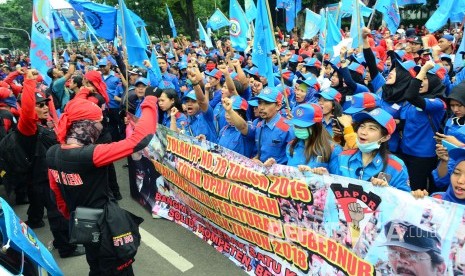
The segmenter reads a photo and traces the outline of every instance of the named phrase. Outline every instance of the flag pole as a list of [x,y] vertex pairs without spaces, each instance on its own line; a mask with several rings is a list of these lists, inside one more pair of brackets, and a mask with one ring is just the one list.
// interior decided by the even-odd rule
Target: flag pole
[[324,41],[323,56],[326,54],[326,49],[327,37],[328,21],[328,8],[326,8],[325,11],[325,24],[324,37]]
[[370,16],[369,23],[368,21],[367,27],[370,28],[372,21],[373,18],[375,13],[376,13],[376,8],[378,1],[379,0],[376,0],[375,4],[373,6],[373,10]]
[[[125,51],[123,50],[126,54],[124,58],[127,59],[129,65],[129,62],[127,54],[128,53],[127,46],[126,42],[127,44],[126,38],[127,40],[126,33],[126,29],[124,13],[123,8],[122,1],[125,1],[123,0],[118,0],[119,4],[119,9],[121,13],[121,18],[123,29],[123,34],[122,32],[123,38],[123,49],[127,50]],[[128,77],[128,68],[126,68],[125,72],[125,76],[127,84],[125,88],[125,95],[124,99],[126,104],[125,105],[125,110],[127,114],[129,106],[128,97],[129,80]]]
[[[291,115],[290,106],[287,94],[285,92],[284,87],[284,80],[282,74],[282,67],[279,50],[277,48],[276,38],[274,34],[274,29],[272,24],[272,20],[268,0],[265,0],[267,10],[268,18],[273,39],[274,47],[276,54],[278,57],[278,64],[280,76],[280,81],[283,88],[283,94],[286,104],[286,108],[288,117],[292,116]],[[270,80],[267,81],[273,81],[274,83],[274,79]]]
[[357,48],[359,51],[361,47],[361,33],[360,29],[361,15],[359,3],[359,0],[355,0],[356,4],[356,7],[355,7],[358,12],[357,13],[357,27],[359,30],[357,34],[358,39],[358,43]]
[[[100,42],[95,34],[92,30],[92,29],[87,27],[87,23],[82,17],[79,12],[76,12],[76,13],[78,16],[86,26],[86,28],[89,32],[90,31],[91,36],[93,36],[98,43],[99,45],[103,50],[103,51],[107,52],[107,51],[104,47]],[[90,43],[91,41],[91,37],[89,37]]]
[[51,28],[52,32],[52,36],[54,52],[53,58],[55,63],[55,66],[59,65],[58,64],[58,56],[57,56],[58,54],[56,44],[56,40],[55,35],[54,28],[55,27]]

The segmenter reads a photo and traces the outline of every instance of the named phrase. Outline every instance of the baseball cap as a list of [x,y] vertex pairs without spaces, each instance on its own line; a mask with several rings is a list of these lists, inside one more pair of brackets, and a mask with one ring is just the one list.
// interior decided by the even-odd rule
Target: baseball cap
[[276,103],[281,104],[283,100],[283,94],[281,93],[280,92],[278,88],[274,87],[266,87],[260,91],[259,95],[258,95],[255,97],[251,98],[252,101],[255,100],[257,101],[261,99],[262,100],[267,101],[265,102]]
[[422,44],[422,40],[420,36],[412,36],[408,38],[407,41],[413,43],[418,44]]
[[310,60],[309,58],[304,66],[309,67],[315,67],[319,69],[321,68],[321,62],[316,58],[310,58]]
[[313,87],[314,89],[319,90],[320,87],[317,79],[310,73],[309,73],[302,76],[304,79],[299,79],[296,81],[298,85],[299,84],[305,84],[309,87]]
[[141,77],[139,77],[136,81],[134,85],[137,86],[139,84],[144,84],[142,85],[148,86],[149,82],[148,79]]
[[384,227],[384,229],[387,241],[381,246],[396,246],[404,248],[412,251],[419,252],[425,252],[432,251],[439,254],[441,253],[441,240],[439,236],[435,231],[426,229],[420,226],[415,225],[406,221],[398,220],[392,220],[387,223]]
[[109,61],[105,58],[103,58],[98,61],[98,66],[106,66],[108,62]]
[[223,75],[223,73],[219,70],[215,68],[216,69],[214,69],[210,71],[205,71],[205,75],[212,77],[213,77],[219,80]]
[[322,97],[327,100],[335,101],[339,103],[341,100],[342,96],[343,95],[333,88],[328,88],[324,90],[323,90],[319,93],[314,94],[318,97]]
[[245,110],[245,112],[248,108],[248,104],[246,100],[239,96],[233,96],[232,98],[231,96],[232,104],[232,109],[237,110]]
[[294,54],[294,56],[293,54],[289,60],[289,62],[298,63],[298,62],[302,62],[303,58],[300,56],[296,54]]
[[454,36],[453,36],[449,34],[446,34],[441,37],[442,38],[443,38],[451,42],[455,41],[454,40]]
[[397,59],[401,60],[402,61],[406,53],[405,50],[396,50],[394,51],[397,57]]
[[258,68],[256,67],[252,67],[248,69],[247,68],[243,69],[244,72],[255,79],[259,80],[259,75]]
[[298,127],[304,128],[309,127],[316,123],[321,123],[323,118],[323,113],[322,109],[319,105],[315,104],[301,104],[296,107],[293,111],[293,118],[288,122],[291,124]]
[[352,62],[348,67],[348,69],[356,72],[364,76],[365,74],[365,67],[362,65],[356,62]]
[[448,153],[450,158],[457,162],[455,163],[458,165],[459,162],[457,161],[462,160],[465,158],[465,148],[457,147],[458,148],[451,149]]
[[281,44],[283,47],[286,47],[290,44],[286,41]]
[[43,96],[41,93],[37,92],[36,91],[35,96],[36,103],[46,102],[50,101],[50,99]]
[[362,122],[368,119],[374,120],[378,123],[388,131],[388,134],[392,134],[395,130],[396,128],[396,124],[393,118],[389,113],[385,111],[380,108],[376,108],[368,112],[365,111],[357,113],[352,116],[354,121],[358,122]]
[[195,91],[193,90],[189,92],[185,95],[184,96],[182,99],[183,104],[187,99],[191,99],[197,101]]
[[351,105],[351,106],[344,111],[344,113],[349,114],[354,114],[362,111],[369,108],[374,108],[378,106],[378,102],[380,99],[376,94],[369,92],[361,92],[363,93],[359,93],[352,96]]
[[444,54],[440,54],[440,58],[441,60],[445,60],[452,61],[452,59],[450,55],[443,53]]
[[401,65],[400,66],[410,73],[410,74],[412,77],[416,77],[417,73],[417,69],[421,68],[412,60],[410,60],[403,62],[402,62],[399,60],[397,60],[397,63]]
[[187,67],[187,63],[183,61],[181,61],[180,63],[179,61],[178,68],[181,70],[188,68]]
[[142,73],[138,68],[134,67],[133,69],[128,71],[128,73],[135,75],[143,76],[142,75]]

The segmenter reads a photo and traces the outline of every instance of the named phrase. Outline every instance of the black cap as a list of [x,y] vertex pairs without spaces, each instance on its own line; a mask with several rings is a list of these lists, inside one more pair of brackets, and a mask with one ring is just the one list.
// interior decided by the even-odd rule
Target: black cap
[[407,41],[412,43],[421,44],[422,44],[422,40],[420,36],[412,36],[408,38]]
[[142,76],[142,72],[137,68],[133,68],[133,69],[128,71],[129,74],[137,75]]
[[145,96],[153,96],[160,97],[162,91],[156,87],[151,86],[147,86],[145,92]]
[[47,101],[47,102],[51,100],[50,99],[43,96],[41,93],[37,92],[36,91],[35,96],[36,103],[39,103]]
[[387,241],[383,246],[396,246],[404,248],[412,251],[419,252],[424,252],[433,251],[441,255],[441,240],[439,236],[435,231],[426,229],[422,227],[415,225],[405,221],[399,220],[392,220],[386,224],[384,228]]

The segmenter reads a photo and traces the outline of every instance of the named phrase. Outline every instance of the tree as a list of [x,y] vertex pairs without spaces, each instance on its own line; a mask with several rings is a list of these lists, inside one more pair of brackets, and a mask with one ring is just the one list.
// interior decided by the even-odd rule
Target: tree
[[[0,26],[3,27],[23,29],[30,33],[31,29],[32,21],[31,15],[32,15],[32,0],[11,0],[3,4],[0,4],[0,14],[2,15],[0,18]],[[15,48],[20,48],[26,50],[30,47],[30,42],[25,32],[19,31],[0,29],[0,34],[7,34],[11,39],[11,44],[15,46]]]

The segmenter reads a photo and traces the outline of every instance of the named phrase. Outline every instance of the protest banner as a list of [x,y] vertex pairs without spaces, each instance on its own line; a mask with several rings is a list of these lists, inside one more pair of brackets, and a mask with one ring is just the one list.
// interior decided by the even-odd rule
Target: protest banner
[[156,134],[148,147],[132,156],[130,168],[132,195],[153,214],[180,224],[213,246],[250,275],[391,275],[395,273],[409,273],[419,275],[450,275],[464,272],[465,214],[462,206],[428,197],[417,201],[411,194],[388,187],[376,187],[368,182],[332,175],[322,176],[299,172],[297,168],[279,165],[266,168],[245,157],[207,141],[202,141],[174,132],[160,125]]

